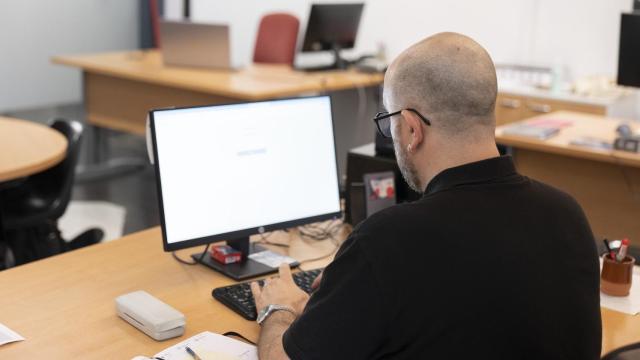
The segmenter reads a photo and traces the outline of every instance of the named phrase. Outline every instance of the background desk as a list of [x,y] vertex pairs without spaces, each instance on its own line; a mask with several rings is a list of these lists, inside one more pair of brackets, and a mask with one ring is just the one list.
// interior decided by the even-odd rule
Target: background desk
[[[233,281],[202,266],[190,266],[179,264],[167,253],[162,252],[160,228],[155,228],[111,242],[93,246],[5,271],[0,273],[0,321],[25,337],[26,341],[0,347],[0,357],[10,359],[33,359],[45,356],[49,359],[97,359],[116,358],[127,359],[137,355],[151,355],[190,336],[205,330],[221,333],[234,330],[256,341],[260,328],[253,322],[245,320],[211,297],[211,289],[229,284]],[[183,312],[187,318],[186,332],[183,337],[162,342],[156,342],[116,316],[114,300],[118,295],[139,289],[145,290]],[[639,340],[640,318],[602,309],[604,331],[603,342],[605,351]],[[271,237],[269,241],[291,241],[290,254],[300,259],[330,253],[334,248],[330,241],[306,243],[294,235],[280,233]],[[321,267],[325,261],[305,264],[306,269]],[[194,250],[181,251],[181,256],[185,257]]]
[[283,65],[253,65],[238,71],[214,70],[163,66],[160,52],[152,50],[71,56],[60,56],[52,58],[55,63],[82,69],[85,107],[88,121],[94,125],[141,135],[145,134],[145,121],[147,113],[150,109],[251,101],[325,93],[332,93],[338,161],[342,174],[348,149],[372,141],[376,130],[371,119],[379,109],[378,87],[383,81],[383,74],[367,74],[351,71],[300,72]]
[[536,118],[545,118],[571,121],[572,125],[561,130],[559,134],[545,141],[529,138],[503,135],[503,127],[498,127],[496,134],[497,143],[511,147],[517,168],[520,173],[562,189],[576,198],[585,211],[595,234],[599,236],[618,239],[628,236],[634,245],[640,246],[640,154],[617,151],[605,151],[570,145],[570,140],[583,136],[589,136],[612,142],[615,137],[615,129],[623,121],[600,116],[569,112],[558,112]]

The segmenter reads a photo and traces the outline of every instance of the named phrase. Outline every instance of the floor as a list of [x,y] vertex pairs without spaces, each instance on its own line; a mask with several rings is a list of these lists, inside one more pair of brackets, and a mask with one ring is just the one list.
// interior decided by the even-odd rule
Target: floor
[[[155,177],[152,166],[148,164],[142,170],[135,172],[104,179],[80,182],[75,183],[72,195],[72,201],[105,201],[127,209],[122,233],[127,234],[159,225],[159,216],[156,189]],[[132,157],[146,159],[146,146],[144,138],[138,136],[102,130],[107,144],[108,153],[105,154],[107,158],[126,157]],[[2,115],[44,123],[56,117],[81,120],[85,118],[82,104],[70,104],[8,113]],[[94,144],[94,129],[87,124],[83,135],[79,165],[86,166],[92,158],[91,151]],[[117,219],[108,219],[107,223],[115,223]],[[112,210],[109,214],[118,212]]]

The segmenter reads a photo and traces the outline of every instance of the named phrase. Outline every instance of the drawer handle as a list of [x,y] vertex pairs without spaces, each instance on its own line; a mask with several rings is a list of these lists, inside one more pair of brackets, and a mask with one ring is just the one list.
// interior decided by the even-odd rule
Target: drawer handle
[[501,106],[506,108],[515,109],[520,108],[521,104],[521,101],[516,99],[502,99],[500,103]]
[[547,113],[551,112],[552,109],[550,105],[546,104],[530,104],[529,107],[532,111],[540,113]]

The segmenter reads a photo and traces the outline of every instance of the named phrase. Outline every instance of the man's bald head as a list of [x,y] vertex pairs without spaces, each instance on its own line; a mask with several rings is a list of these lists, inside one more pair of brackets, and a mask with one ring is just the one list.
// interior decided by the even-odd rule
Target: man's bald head
[[493,133],[495,125],[495,115],[494,111],[497,92],[497,83],[494,65],[489,55],[480,45],[470,38],[457,33],[439,33],[423,40],[403,52],[390,66],[385,77],[385,104],[390,112],[405,108],[414,108],[432,121],[434,128],[440,129],[443,135],[454,137],[469,135],[477,130],[488,135]]

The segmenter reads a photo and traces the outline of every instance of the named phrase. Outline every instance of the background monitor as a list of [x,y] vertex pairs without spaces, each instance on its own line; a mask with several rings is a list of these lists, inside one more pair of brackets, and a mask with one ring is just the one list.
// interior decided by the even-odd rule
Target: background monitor
[[225,240],[243,252],[243,261],[237,264],[223,265],[211,260],[207,264],[237,280],[272,272],[276,269],[249,260],[249,235],[340,217],[341,213],[337,165],[335,150],[330,96],[319,96],[293,99],[226,105],[161,110],[151,111],[150,118],[160,207],[164,249],[170,251]]
[[618,71],[617,83],[621,85],[640,87],[640,13],[632,13],[630,14],[622,14],[621,18],[620,39],[619,48]]
[[341,49],[350,49],[354,47],[362,13],[365,4],[313,4],[311,8],[303,43],[302,52],[309,52],[329,50],[334,51],[335,61],[333,67],[338,68],[344,68],[345,64],[339,53]]

